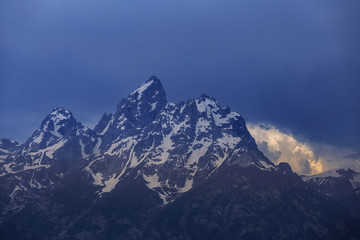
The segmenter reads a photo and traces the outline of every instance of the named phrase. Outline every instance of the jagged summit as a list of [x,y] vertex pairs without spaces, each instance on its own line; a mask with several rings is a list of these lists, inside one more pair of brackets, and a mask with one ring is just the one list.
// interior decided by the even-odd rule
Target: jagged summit
[[[189,100],[178,104],[168,103],[161,81],[153,75],[144,83],[127,97],[120,101],[115,114],[104,113],[99,123],[95,126],[94,131],[85,127],[75,119],[70,111],[61,107],[54,108],[52,112],[45,118],[41,125],[12,158],[17,159],[31,155],[27,163],[23,163],[22,169],[45,167],[44,162],[48,163],[47,167],[54,163],[51,159],[71,158],[84,159],[90,158],[92,162],[84,169],[92,175],[95,185],[103,186],[101,193],[112,191],[123,175],[129,174],[137,168],[141,168],[140,172],[145,182],[151,182],[148,187],[157,192],[165,203],[175,198],[203,181],[204,176],[209,176],[223,165],[236,163],[242,166],[254,165],[262,169],[275,170],[275,165],[257,151],[255,142],[247,130],[244,119],[238,114],[231,111],[229,107],[222,107],[216,99],[206,94],[202,94],[199,98]],[[250,151],[261,158],[248,158],[239,157]],[[176,181],[172,180],[173,174],[182,176]],[[14,172],[15,166],[11,165],[10,172]],[[162,188],[153,187],[154,182]]]
[[94,130],[98,133],[103,136],[102,147],[103,149],[110,145],[115,140],[127,135],[136,135],[140,133],[142,128],[144,128],[153,122],[160,114],[164,110],[168,103],[166,98],[166,94],[160,80],[154,76],[151,76],[148,80],[135,90],[126,98],[122,99],[118,105],[115,114],[104,114],[99,123],[95,126]]
[[161,82],[157,77],[153,76],[152,76],[144,83],[138,88],[131,93],[128,98],[129,99],[133,100],[135,99],[139,101],[143,99],[145,100],[149,100],[150,99],[146,97],[150,97],[157,100],[165,100],[166,103],[166,95]]
[[217,101],[215,98],[205,93],[202,93],[199,98],[202,99],[211,99],[209,100]]
[[65,109],[66,108],[59,107],[55,107],[44,120],[45,122],[52,121],[55,123],[53,124],[58,124],[65,121],[62,120],[75,120],[74,116],[73,115],[70,111]]
[[106,129],[107,125],[113,116],[112,114],[108,114],[105,112],[102,116],[98,124],[94,127],[94,131],[99,134],[102,135],[106,132],[102,132],[105,130],[108,130]]
[[165,107],[167,103],[166,94],[160,81],[160,80],[155,77],[151,77],[148,81],[143,84],[137,89],[131,93],[128,97],[120,101],[118,105],[117,110],[114,116],[117,119],[124,118],[133,120],[139,124],[143,126],[154,119],[159,111],[160,111]]
[[70,111],[62,107],[57,107],[53,108],[53,109],[51,113],[52,113],[55,112],[53,113],[58,112],[63,112],[70,113]]
[[5,163],[0,170],[0,174],[14,174],[19,172],[37,169],[48,168],[56,164],[56,159],[76,162],[93,154],[96,150],[95,146],[99,141],[94,131],[84,126],[76,120],[71,112],[61,107],[57,107],[52,110],[45,118],[38,129],[27,139],[25,143],[19,146],[6,157]]
[[154,81],[157,82],[161,82],[160,79],[159,79],[154,75],[152,75],[145,83]]
[[67,138],[68,136],[74,134],[77,130],[86,131],[88,130],[80,123],[76,120],[71,112],[61,107],[57,107],[52,110],[46,117],[42,122],[41,126],[38,128],[26,142],[25,144],[31,148],[36,149],[43,148],[51,145],[63,138]]
[[[274,164],[258,152],[255,142],[247,130],[244,119],[238,114],[231,111],[229,107],[222,108],[218,101],[214,98],[204,94],[197,98],[175,104],[167,102],[165,92],[159,79],[152,77],[126,98],[121,101],[114,115],[104,114],[94,130],[102,136],[100,149],[102,154],[92,160],[87,170],[92,176],[95,184],[102,187],[101,194],[111,192],[123,177],[137,171],[147,183],[148,187],[158,193],[165,204],[171,201],[181,194],[204,181],[204,176],[209,176],[224,165],[233,164],[244,166],[254,165],[262,169],[271,171],[276,169]],[[251,151],[260,158],[247,158],[239,157]],[[178,176],[175,182],[172,176]]]

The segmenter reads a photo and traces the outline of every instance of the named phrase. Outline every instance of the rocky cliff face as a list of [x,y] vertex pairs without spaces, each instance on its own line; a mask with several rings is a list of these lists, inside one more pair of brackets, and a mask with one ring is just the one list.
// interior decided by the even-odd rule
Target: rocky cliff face
[[[101,154],[89,158],[89,165],[85,168],[93,176],[94,184],[102,187],[100,193],[110,192],[122,178],[134,170],[143,177],[149,188],[157,192],[165,204],[173,200],[180,194],[187,191],[207,178],[223,165],[237,162],[243,166],[253,165],[263,169],[269,170],[277,168],[257,150],[255,143],[246,128],[245,122],[239,114],[231,112],[229,108],[222,108],[216,100],[203,94],[200,98],[177,104],[167,102],[165,94],[160,81],[156,78],[152,77],[138,89],[121,101],[115,114],[109,117],[105,114],[96,129],[103,139],[100,148]],[[248,151],[258,156],[248,161],[239,159]]]

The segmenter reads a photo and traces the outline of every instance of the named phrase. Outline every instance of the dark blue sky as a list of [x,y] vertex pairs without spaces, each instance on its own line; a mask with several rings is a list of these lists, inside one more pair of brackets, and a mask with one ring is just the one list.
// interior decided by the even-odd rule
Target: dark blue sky
[[247,121],[269,123],[281,129],[301,135],[311,141],[352,148],[356,152],[360,147],[360,0],[335,1],[331,0],[274,1],[264,0],[151,0],[83,1],[57,0],[30,1],[2,0],[0,7],[0,136],[23,141],[38,127],[45,116],[56,106],[67,107],[82,122],[89,125],[95,124],[104,112],[114,112],[118,102],[152,75],[161,78],[169,100],[175,102],[197,97],[204,92],[218,99],[222,105],[227,105],[244,116]]

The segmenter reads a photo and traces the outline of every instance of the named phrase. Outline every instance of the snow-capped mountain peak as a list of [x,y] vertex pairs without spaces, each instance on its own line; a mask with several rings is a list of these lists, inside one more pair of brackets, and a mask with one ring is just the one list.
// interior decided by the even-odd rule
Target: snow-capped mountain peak
[[116,139],[120,139],[129,135],[136,135],[144,128],[154,121],[158,117],[160,113],[167,105],[166,93],[163,88],[161,81],[154,76],[152,76],[148,81],[143,84],[137,89],[131,93],[128,97],[121,100],[114,115],[110,115],[104,114],[100,122],[96,125],[95,130],[98,133],[103,136],[102,150],[108,148]]
[[73,117],[72,113],[70,111],[65,109],[61,107],[56,107],[58,108],[54,108],[52,112],[49,114],[51,121],[52,119],[55,123],[59,123],[61,120],[72,119]]
[[129,96],[130,97],[136,97],[137,100],[141,100],[143,96],[143,94],[151,93],[155,94],[153,96],[154,98],[157,94],[161,94],[164,93],[164,89],[163,89],[161,81],[155,76],[151,76],[150,78],[137,89],[132,92]]
[[3,166],[0,170],[0,175],[13,174],[29,170],[49,167],[56,163],[56,160],[70,160],[74,162],[87,157],[94,153],[97,149],[95,147],[100,141],[95,132],[92,130],[84,126],[74,118],[73,114],[68,110],[59,107],[54,109],[45,117],[40,126],[25,143],[18,147],[15,151],[8,155]]
[[[152,76],[148,81],[120,102],[114,115],[104,114],[100,122],[95,128],[97,132],[101,134],[102,138],[101,150],[103,155],[93,158],[85,170],[92,175],[95,185],[102,186],[101,193],[106,193],[112,191],[121,179],[137,169],[141,169],[140,173],[149,188],[157,192],[164,203],[171,201],[180,194],[189,190],[224,165],[240,161],[242,166],[248,166],[253,165],[265,170],[276,170],[275,166],[263,156],[261,161],[256,162],[247,158],[246,162],[239,157],[249,150],[257,151],[255,143],[246,128],[245,121],[239,114],[232,112],[229,107],[222,107],[216,99],[205,94],[196,99],[192,99],[178,104],[168,103],[160,80]],[[171,176],[179,176],[176,181]]]
[[166,95],[160,80],[154,76],[152,77],[129,95],[127,99],[123,99],[119,104],[117,112],[123,112],[124,108],[134,105],[136,105],[137,114],[142,114],[146,112],[150,112],[161,109],[165,106],[167,102]]
[[39,149],[47,147],[56,143],[62,139],[67,137],[72,134],[78,130],[85,131],[87,130],[82,124],[77,122],[73,115],[70,111],[60,107],[53,109],[51,113],[47,115],[47,116],[43,121],[41,125],[33,134],[27,141],[25,144],[31,149],[36,151]]
[[[255,142],[247,130],[244,119],[238,114],[231,111],[229,107],[222,107],[216,99],[207,95],[203,94],[198,98],[175,104],[167,102],[165,93],[160,80],[153,76],[119,103],[115,114],[104,114],[93,131],[85,127],[75,119],[71,112],[63,108],[55,108],[44,120],[41,125],[21,148],[9,160],[4,166],[3,174],[16,173],[30,169],[48,168],[57,164],[63,160],[73,163],[83,159],[84,171],[90,174],[94,180],[93,184],[101,187],[100,194],[111,192],[122,179],[133,172],[137,172],[143,179],[147,187],[158,193],[165,204],[173,200],[186,191],[199,184],[223,166],[234,164],[242,166],[254,166],[267,171],[277,170],[275,166],[257,150]],[[243,157],[249,153],[257,155],[255,157]]]

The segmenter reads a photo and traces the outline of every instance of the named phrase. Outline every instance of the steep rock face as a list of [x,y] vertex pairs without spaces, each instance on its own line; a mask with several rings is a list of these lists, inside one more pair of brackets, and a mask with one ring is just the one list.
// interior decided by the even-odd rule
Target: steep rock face
[[[232,164],[236,163],[242,166],[254,165],[267,170],[276,170],[276,166],[259,152],[253,139],[247,130],[244,119],[238,114],[230,111],[228,107],[222,108],[216,100],[206,95],[177,104],[167,103],[165,93],[159,80],[152,77],[126,99],[121,101],[114,116],[104,115],[97,128],[102,135],[101,154],[92,158],[86,169],[94,178],[94,184],[103,187],[99,190],[100,194],[112,191],[121,179],[132,171],[138,171],[147,183],[148,187],[158,193],[165,204],[173,200],[180,194],[187,191],[197,184],[205,180],[223,164]],[[243,159],[242,154],[249,152],[255,156],[250,159]]]
[[165,92],[159,79],[153,76],[140,87],[134,91],[125,99],[121,100],[114,115],[104,115],[100,122],[95,128],[103,137],[102,149],[107,149],[116,139],[125,138],[122,136],[135,135],[139,133],[141,129],[145,127],[154,120],[167,103]]

